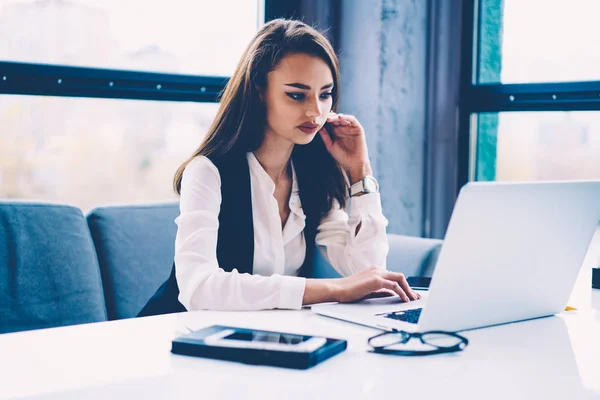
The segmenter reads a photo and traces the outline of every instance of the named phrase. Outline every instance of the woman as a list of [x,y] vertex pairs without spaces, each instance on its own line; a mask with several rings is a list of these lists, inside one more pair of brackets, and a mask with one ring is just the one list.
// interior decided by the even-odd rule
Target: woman
[[[302,305],[333,301],[353,301],[377,291],[393,292],[406,301],[421,297],[408,286],[403,274],[385,271],[385,261],[388,250],[386,231],[387,221],[382,214],[377,184],[372,175],[363,127],[353,116],[335,113],[339,92],[339,71],[337,58],[328,40],[316,30],[299,21],[275,20],[263,25],[246,50],[222,96],[220,108],[206,138],[190,159],[179,168],[174,179],[175,190],[180,196],[181,215],[175,220],[178,226],[174,266],[171,275],[139,315],[203,309],[220,310],[300,309]],[[331,279],[310,279],[315,243],[332,265],[345,278]]]

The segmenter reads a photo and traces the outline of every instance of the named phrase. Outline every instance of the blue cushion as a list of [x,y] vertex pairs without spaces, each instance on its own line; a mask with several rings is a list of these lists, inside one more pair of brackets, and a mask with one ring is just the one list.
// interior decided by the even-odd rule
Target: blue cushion
[[313,278],[327,279],[334,278],[340,278],[341,276],[331,265],[323,255],[317,245],[317,247],[314,253],[314,257]]
[[0,201],[0,333],[101,321],[107,320],[98,264],[90,234],[83,214],[78,208],[61,205]]
[[422,276],[431,277],[440,251],[443,243],[443,240],[407,236],[394,234],[388,234],[388,241],[390,249],[386,261],[388,271],[401,272],[406,276]]
[[168,278],[174,259],[174,246],[177,227],[173,220],[179,215],[179,207],[177,203],[163,204],[96,208],[87,215],[88,223],[96,248],[102,276],[108,316],[109,320],[135,317],[159,287]]

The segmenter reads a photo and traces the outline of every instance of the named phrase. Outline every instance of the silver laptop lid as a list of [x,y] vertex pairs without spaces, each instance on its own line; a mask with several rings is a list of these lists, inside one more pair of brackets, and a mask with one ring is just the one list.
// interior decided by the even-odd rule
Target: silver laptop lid
[[463,187],[457,200],[434,273],[427,305],[419,322],[419,331],[437,329],[455,331],[551,315],[561,311],[566,304],[594,233],[600,221],[600,181],[574,182],[506,183],[470,183]]

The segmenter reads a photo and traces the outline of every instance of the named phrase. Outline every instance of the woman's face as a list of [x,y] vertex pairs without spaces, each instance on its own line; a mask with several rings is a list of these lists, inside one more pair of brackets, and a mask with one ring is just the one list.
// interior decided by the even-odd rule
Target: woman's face
[[266,136],[285,140],[294,144],[307,144],[311,142],[317,133],[324,125],[332,107],[333,100],[332,96],[333,78],[329,65],[321,59],[307,54],[300,53],[286,55],[274,70],[267,74],[267,87],[263,92],[263,100],[266,106],[267,118]]

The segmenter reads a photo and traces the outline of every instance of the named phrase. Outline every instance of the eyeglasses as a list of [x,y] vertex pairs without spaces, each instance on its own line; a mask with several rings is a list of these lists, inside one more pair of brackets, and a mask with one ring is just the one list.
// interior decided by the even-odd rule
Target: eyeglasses
[[379,334],[369,339],[368,343],[372,348],[374,353],[401,355],[409,356],[428,355],[461,351],[469,344],[468,339],[454,332],[440,331],[430,331],[422,333],[413,333],[397,330],[390,331]]

